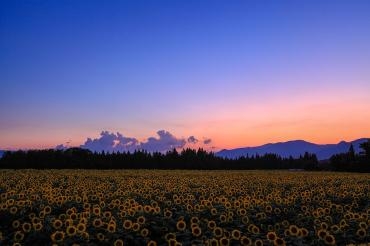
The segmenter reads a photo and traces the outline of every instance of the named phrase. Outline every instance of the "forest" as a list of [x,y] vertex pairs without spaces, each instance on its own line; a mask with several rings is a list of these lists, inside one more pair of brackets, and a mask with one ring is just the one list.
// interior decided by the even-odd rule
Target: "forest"
[[333,155],[330,159],[323,162],[319,162],[315,154],[307,153],[297,158],[283,158],[275,154],[271,154],[246,156],[235,159],[222,158],[215,155],[215,153],[206,151],[203,149],[185,149],[180,152],[174,149],[165,153],[155,152],[151,153],[143,150],[139,150],[131,153],[127,152],[119,153],[93,152],[89,150],[80,148],[71,148],[64,150],[46,149],[48,150],[6,151],[0,161],[0,168],[5,169],[115,169],[185,169],[208,170],[238,170],[267,169],[291,169],[320,170],[366,172],[370,172],[370,140],[361,144],[362,152],[357,155],[354,150],[352,145],[347,153]]

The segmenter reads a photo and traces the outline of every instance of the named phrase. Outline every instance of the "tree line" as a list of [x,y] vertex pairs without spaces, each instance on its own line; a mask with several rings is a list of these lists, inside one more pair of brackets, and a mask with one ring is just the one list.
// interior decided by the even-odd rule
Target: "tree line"
[[360,144],[360,148],[363,150],[358,154],[355,153],[354,148],[352,144],[351,145],[348,151],[348,152],[333,155],[330,159],[330,164],[332,169],[337,171],[341,171],[352,172],[350,171],[359,172],[370,172],[370,139],[367,140],[367,141]]
[[152,153],[142,150],[138,150],[134,152],[115,152],[109,153],[103,152],[93,152],[89,150],[80,148],[71,148],[64,150],[59,150],[51,149],[45,150],[13,151],[6,151],[0,161],[0,168],[5,169],[24,169],[28,168],[33,169],[188,169],[211,170],[226,170],[271,169],[293,169],[316,170],[348,171],[361,172],[370,172],[370,139],[359,146],[364,150],[360,153],[356,154],[352,145],[347,153],[333,155],[330,159],[320,164],[315,154],[307,153],[296,158],[291,157],[284,158],[276,154],[270,154],[245,156],[234,159],[224,158],[216,156],[213,152],[208,152],[203,149],[185,149],[180,152],[174,149],[165,153],[156,152]]
[[78,148],[71,148],[64,150],[54,150],[56,149],[6,152],[0,160],[0,168],[9,169],[24,169],[28,168],[37,169],[198,169],[202,170],[235,169],[308,169],[317,169],[318,165],[317,155],[306,153],[298,158],[283,158],[275,154],[256,155],[243,157],[236,159],[231,159],[219,157],[212,152],[208,152],[201,148],[197,150],[191,149],[185,149],[180,152],[174,149],[165,153],[156,152],[152,153],[145,151],[125,152],[121,153],[91,152],[90,150]]

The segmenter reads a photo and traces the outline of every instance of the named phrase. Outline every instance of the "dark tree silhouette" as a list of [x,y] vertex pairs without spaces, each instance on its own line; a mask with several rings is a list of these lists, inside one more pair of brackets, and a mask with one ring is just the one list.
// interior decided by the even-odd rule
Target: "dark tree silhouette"
[[103,152],[99,153],[79,148],[72,148],[65,150],[32,150],[26,151],[6,152],[0,162],[0,168],[21,169],[27,168],[42,169],[50,169],[54,168],[59,169],[71,168],[102,169],[206,169],[303,169],[316,170],[318,163],[316,156],[308,153],[296,159],[291,158],[283,158],[275,154],[270,154],[250,156],[246,156],[235,159],[230,159],[218,157],[212,152],[208,152],[201,148],[197,150],[186,148],[179,153],[176,149],[171,150],[164,154],[159,152],[150,153],[142,150],[137,150],[132,153],[127,152],[119,153],[113,153]]
[[366,157],[364,158],[370,159],[370,139],[367,140],[367,141],[360,144],[360,148],[364,149],[363,150],[360,154],[364,155]]
[[354,148],[352,143],[351,143],[348,153],[350,159],[353,161],[355,160],[355,153]]
[[352,143],[347,153],[336,154],[331,157],[330,159],[330,163],[332,170],[339,171],[343,171],[352,172],[350,171],[359,172],[370,172],[370,160],[369,156],[370,152],[370,140],[360,144],[360,147],[364,150],[360,152],[360,155],[356,155]]

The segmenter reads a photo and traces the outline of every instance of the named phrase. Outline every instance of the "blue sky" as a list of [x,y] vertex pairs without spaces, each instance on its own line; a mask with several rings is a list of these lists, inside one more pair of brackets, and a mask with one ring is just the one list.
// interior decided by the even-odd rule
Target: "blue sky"
[[0,112],[0,148],[16,148],[49,147],[70,140],[81,145],[87,137],[96,137],[104,129],[145,140],[162,128],[181,138],[195,135],[199,138],[211,138],[217,148],[253,145],[275,140],[304,138],[315,142],[334,142],[340,139],[350,140],[370,134],[368,125],[370,114],[364,111],[370,106],[370,76],[369,72],[370,58],[370,1],[98,1],[1,1],[0,6]]

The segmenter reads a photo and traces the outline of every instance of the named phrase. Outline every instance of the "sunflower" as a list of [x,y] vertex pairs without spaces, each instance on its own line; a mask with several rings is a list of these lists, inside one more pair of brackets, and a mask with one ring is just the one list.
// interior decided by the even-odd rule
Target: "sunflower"
[[277,237],[273,242],[274,246],[285,246],[286,244],[284,240],[284,239]]
[[69,218],[73,221],[77,219],[78,217],[79,216],[75,213],[73,213],[69,215]]
[[230,245],[230,240],[227,238],[225,237],[223,237],[219,239],[219,245],[222,246],[226,246]]
[[276,233],[274,232],[268,232],[266,236],[269,241],[274,241],[277,237]]
[[98,233],[97,232],[96,237],[99,241],[103,241],[105,238],[104,234],[102,233]]
[[14,229],[16,229],[20,227],[20,221],[18,220],[14,220],[12,223],[13,230]]
[[66,229],[66,231],[67,235],[71,237],[75,235],[76,235],[77,231],[76,227],[74,226],[68,226]]
[[247,213],[247,211],[243,208],[242,208],[237,211],[239,211],[239,215],[241,216],[245,216]]
[[35,231],[39,231],[43,228],[43,224],[40,222],[36,223],[35,224],[34,222],[33,227]]
[[366,237],[366,230],[363,228],[361,228],[357,230],[356,233],[357,236],[362,239],[362,238]]
[[305,228],[300,228],[300,233],[301,237],[307,237],[309,235],[309,231]]
[[191,223],[194,224],[198,224],[199,222],[199,218],[195,216],[193,216],[190,220]]
[[112,215],[110,211],[104,211],[103,214],[102,218],[103,217],[105,219],[110,219]]
[[241,236],[241,232],[239,230],[235,229],[231,232],[231,235],[232,239],[237,240],[239,240]]
[[44,209],[44,213],[46,214],[50,214],[52,210],[50,206],[45,206]]
[[319,229],[321,230],[318,230],[317,235],[320,239],[324,240],[325,238],[328,234],[329,233],[325,230],[323,229]]
[[17,213],[18,209],[16,206],[12,206],[9,210],[9,212],[13,215]]
[[243,216],[242,219],[242,223],[246,225],[249,224],[249,217],[247,216]]
[[362,221],[359,223],[359,227],[365,229],[365,231],[368,227],[367,223]]
[[172,239],[168,240],[168,246],[176,246],[178,242],[177,243],[176,239],[170,238]]
[[320,224],[320,226],[321,228],[327,230],[329,227],[327,223],[323,222]]
[[146,213],[150,213],[152,207],[149,205],[145,205],[144,208],[144,212]]
[[82,232],[81,236],[84,240],[88,241],[90,237],[88,232],[84,231],[85,232]]
[[147,228],[143,228],[140,232],[140,235],[143,237],[147,237],[149,234],[149,230]]
[[242,236],[240,239],[240,244],[244,246],[251,246],[252,244],[252,239],[249,238],[245,236]]
[[54,232],[51,236],[51,240],[54,242],[62,242],[64,239],[65,235],[63,231],[58,231]]
[[17,242],[19,242],[23,240],[24,238],[24,233],[21,231],[16,231],[13,237],[13,240]]
[[93,214],[97,216],[100,216],[101,212],[100,207],[94,207],[93,210]]
[[340,227],[337,225],[333,225],[330,227],[330,231],[335,234],[341,233],[340,232]]
[[80,223],[76,226],[77,232],[77,233],[81,234],[86,231],[86,225],[84,223]]
[[88,222],[88,218],[84,217],[82,217],[79,221],[79,223],[87,224]]
[[176,239],[176,234],[172,233],[167,233],[165,236],[165,240],[168,241],[171,239]]
[[284,219],[281,223],[283,226],[284,227],[286,228],[289,227],[290,224],[289,221],[285,220]]
[[136,232],[140,230],[140,224],[136,222],[135,222],[133,223],[132,224],[132,230]]
[[289,228],[289,234],[292,236],[298,236],[299,230],[299,228],[295,225],[290,225]]
[[[61,220],[65,220],[67,217],[67,215],[65,214],[59,214],[58,218]],[[32,218],[31,217],[31,219],[32,219]]]
[[221,223],[225,223],[227,220],[227,216],[225,214],[221,214],[219,217]]
[[198,237],[202,234],[201,228],[199,226],[196,226],[192,227],[192,232],[193,236]]
[[150,240],[147,244],[147,246],[157,246],[157,245],[156,241]]
[[219,246],[219,241],[217,239],[213,238],[211,239],[209,239],[208,244],[210,246]]
[[253,234],[259,234],[260,232],[260,231],[259,227],[258,227],[254,225],[253,224],[251,231]]
[[324,243],[327,245],[335,245],[336,243],[334,236],[333,236],[329,234],[327,234],[324,238]]
[[169,210],[165,210],[164,213],[164,217],[169,219],[170,218],[172,217],[172,212]]
[[107,231],[111,233],[117,232],[116,231],[116,223],[113,221],[112,221],[108,223],[107,226]]
[[136,221],[138,222],[136,223],[139,223],[141,225],[145,224],[146,220],[144,216],[139,216]]
[[31,224],[26,222],[27,223],[23,223],[22,226],[22,230],[25,232],[30,232],[32,228]]
[[182,231],[184,231],[186,229],[186,225],[185,221],[181,220],[179,220],[176,224],[176,226],[177,230]]
[[56,219],[52,222],[52,226],[56,229],[58,230],[63,226],[63,222],[61,220],[57,219]]
[[95,218],[93,221],[93,226],[96,228],[102,227],[103,225],[103,221],[99,218]]
[[124,244],[123,240],[122,239],[119,239],[115,240],[113,245],[116,246],[123,246]]
[[209,229],[213,230],[217,225],[215,221],[211,220],[207,222],[207,225]]
[[65,225],[66,227],[74,225],[73,224],[73,220],[71,219],[66,219],[65,221]]
[[224,232],[222,228],[220,227],[216,227],[213,229],[213,233],[216,238],[221,238],[223,236]]

